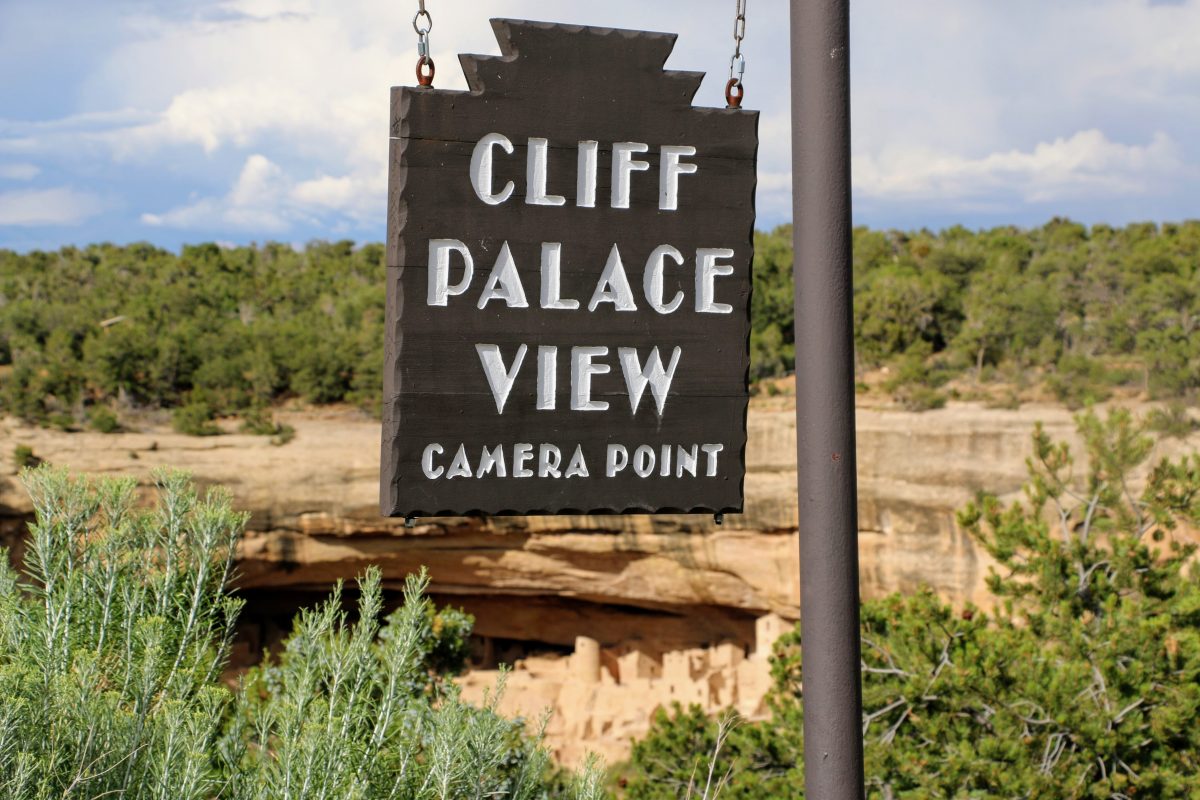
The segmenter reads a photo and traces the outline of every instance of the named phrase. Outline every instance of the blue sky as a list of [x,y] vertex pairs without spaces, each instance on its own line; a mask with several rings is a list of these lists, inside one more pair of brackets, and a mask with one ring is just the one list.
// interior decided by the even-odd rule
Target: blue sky
[[[184,242],[305,241],[316,238],[383,239],[388,86],[411,81],[415,45],[410,23],[416,0],[0,0],[0,246],[22,250],[101,241],[149,241],[173,248]],[[1200,218],[1200,0],[854,0],[852,7],[853,166],[856,222],[881,227],[1033,225],[1060,214],[1091,223]],[[432,41],[440,88],[464,88],[456,52],[498,52],[487,19],[506,16],[679,32],[680,40],[667,66],[708,72],[696,102],[719,106],[730,54],[734,0],[637,1],[426,0],[435,20]],[[781,0],[748,0],[746,106],[762,109],[758,226],[769,227],[790,218],[786,3]]]

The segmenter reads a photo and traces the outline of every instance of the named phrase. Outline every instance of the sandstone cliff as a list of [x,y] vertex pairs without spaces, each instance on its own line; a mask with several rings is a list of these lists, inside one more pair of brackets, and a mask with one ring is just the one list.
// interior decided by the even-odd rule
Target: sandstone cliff
[[[515,660],[543,650],[569,652],[579,636],[590,638],[612,658],[636,650],[662,666],[664,653],[730,643],[744,652],[754,650],[756,619],[771,613],[794,620],[798,612],[798,540],[795,496],[795,413],[777,397],[752,403],[749,430],[746,514],[728,516],[720,527],[709,517],[569,517],[418,520],[414,527],[377,516],[378,423],[346,410],[281,414],[298,432],[292,443],[275,447],[266,438],[232,434],[202,439],[178,435],[161,426],[120,434],[68,433],[32,428],[9,419],[0,424],[0,490],[0,536],[14,545],[32,508],[13,474],[12,453],[17,444],[28,445],[41,459],[91,473],[133,475],[145,481],[155,465],[186,466],[202,484],[223,484],[252,516],[240,553],[240,586],[249,600],[242,646],[250,654],[281,636],[295,608],[325,594],[334,578],[351,576],[376,563],[392,587],[423,565],[430,569],[434,599],[459,605],[476,616],[476,632],[486,644],[485,661]],[[919,414],[879,409],[858,409],[859,514],[862,591],[869,598],[928,584],[952,602],[986,602],[983,585],[988,563],[955,524],[955,511],[981,489],[1012,495],[1022,484],[1032,427],[1040,419],[1053,437],[1075,440],[1072,414],[1056,407],[1027,407],[1013,412],[962,405]],[[1200,448],[1200,436],[1161,446],[1166,453]]]
[[[770,610],[794,619],[799,604],[793,411],[756,402],[749,418],[747,509],[717,527],[711,517],[568,517],[418,520],[414,527],[379,517],[377,509],[378,423],[347,411],[282,415],[298,432],[291,444],[273,447],[266,438],[234,434],[203,438],[182,436],[160,427],[122,434],[69,433],[33,428],[6,419],[0,428],[0,470],[11,475],[14,445],[28,444],[39,458],[91,473],[133,475],[145,480],[155,466],[174,465],[190,469],[200,483],[226,485],[252,517],[240,556],[240,585],[248,591],[325,592],[330,583],[376,562],[393,583],[424,564],[432,571],[433,591],[479,611],[481,633],[520,640],[536,632],[543,641],[569,646],[583,633],[611,645],[643,634],[664,644],[702,644],[730,637],[749,642],[753,618]],[[864,408],[857,413],[863,594],[875,596],[928,583],[953,601],[981,600],[986,564],[954,524],[954,512],[980,488],[1009,494],[1020,488],[1033,422],[1041,419],[1055,437],[1074,438],[1071,414],[1055,407],[1000,411],[963,406],[920,414]],[[29,499],[11,476],[0,483],[0,515],[12,521],[30,513]]]

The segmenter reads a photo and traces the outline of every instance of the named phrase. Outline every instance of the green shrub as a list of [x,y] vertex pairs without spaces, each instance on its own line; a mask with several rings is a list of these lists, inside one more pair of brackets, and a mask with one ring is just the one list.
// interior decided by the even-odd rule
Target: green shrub
[[427,581],[424,577],[408,579],[403,606],[381,623],[380,571],[372,568],[359,583],[360,597],[354,623],[342,608],[340,583],[328,600],[314,610],[301,612],[278,660],[250,672],[238,694],[234,722],[226,734],[229,750],[239,753],[238,788],[234,796],[263,799],[294,796],[297,787],[310,786],[303,796],[356,797],[421,797],[432,787],[431,797],[502,796],[524,798],[538,797],[549,758],[536,742],[522,735],[522,723],[507,720],[495,712],[503,684],[480,709],[461,702],[455,685],[432,670],[440,654],[430,602],[421,597]]
[[[952,608],[929,590],[865,602],[861,611],[863,735],[868,796],[884,798],[975,797],[1133,798],[1195,799],[1200,740],[1200,571],[1190,565],[1196,548],[1172,538],[1178,527],[1200,525],[1200,455],[1154,464],[1142,491],[1133,493],[1131,475],[1150,458],[1153,442],[1126,411],[1114,411],[1104,420],[1089,412],[1076,418],[1087,456],[1086,472],[1076,479],[1074,457],[1067,445],[1053,443],[1040,427],[1035,431],[1025,504],[1006,505],[984,494],[960,513],[959,524],[997,564],[987,580],[997,608],[989,615],[974,607]],[[801,631],[797,630],[778,641],[772,663],[771,720],[742,726],[716,768],[734,770],[725,798],[799,797],[802,778],[795,765],[803,747]],[[650,735],[635,747],[626,779],[640,799],[677,797],[677,768],[690,769],[696,751],[715,737],[716,725],[697,711],[657,716]]]
[[931,365],[928,345],[922,343],[914,346],[892,364],[892,373],[884,384],[884,388],[905,410],[917,412],[942,408],[947,401],[947,396],[937,389],[946,383],[948,376],[944,371]]
[[295,436],[295,430],[293,426],[277,422],[269,410],[261,407],[254,407],[244,412],[239,430],[244,433],[271,437],[270,441],[271,445],[282,446],[293,440]]
[[92,407],[88,417],[89,423],[93,430],[107,434],[117,432],[121,430],[121,426],[118,417],[112,410],[105,406],[100,405]]
[[1192,416],[1187,405],[1177,401],[1166,404],[1163,408],[1152,409],[1147,418],[1147,424],[1150,429],[1163,436],[1181,439],[1185,439],[1200,428],[1200,422]]
[[947,401],[947,395],[933,388],[926,386],[909,384],[900,387],[893,393],[893,397],[905,411],[921,412],[943,408]]
[[[462,667],[472,619],[458,610],[435,610],[423,594],[428,578],[409,577],[400,608],[382,620],[381,573],[373,567],[359,580],[360,599],[353,616],[342,607],[340,583],[325,604],[300,613],[281,653],[248,673],[233,692],[220,680],[241,602],[226,591],[237,540],[248,516],[232,511],[228,494],[218,490],[199,498],[184,473],[159,473],[157,505],[141,509],[134,479],[88,481],[46,466],[23,474],[35,508],[23,575],[15,574],[0,551],[0,796],[9,800],[84,797],[274,800],[278,798],[542,798],[547,789],[548,757],[538,740],[495,712],[502,685],[480,709],[463,703],[446,675]],[[599,799],[600,771],[595,767],[567,781],[566,798]]]
[[282,446],[287,444],[295,438],[296,432],[293,426],[286,424],[279,424],[276,433],[270,439],[271,444],[277,446]]
[[1076,409],[1101,402],[1112,396],[1109,375],[1103,364],[1094,359],[1083,356],[1063,356],[1058,362],[1055,373],[1047,377],[1046,384],[1057,399],[1069,408]]
[[279,433],[281,426],[277,423],[269,409],[261,407],[254,407],[242,413],[242,418],[239,428],[239,432],[263,436],[273,436]]
[[124,398],[146,407],[179,407],[198,391],[219,415],[232,414],[254,404],[266,405],[298,394],[321,402],[346,401],[350,391],[379,393],[385,285],[382,245],[369,244],[355,250],[350,242],[315,242],[298,251],[287,245],[269,244],[259,247],[219,248],[214,245],[188,246],[178,255],[148,245],[67,247],[53,253],[0,251],[0,291],[11,300],[0,308],[0,364],[13,366],[0,388],[3,411],[41,422],[57,411],[73,408],[81,398],[100,403]]
[[781,376],[793,370],[795,357],[794,344],[784,342],[783,335],[777,325],[769,325],[761,330],[752,330],[750,341],[750,376],[752,381]]
[[175,409],[172,415],[172,426],[178,432],[186,435],[197,436],[206,436],[219,435],[221,431],[214,421],[214,411],[208,404],[200,401],[194,401]]
[[711,780],[719,783],[721,799],[802,797],[803,793],[802,741],[799,736],[781,736],[764,724],[732,724],[733,716],[712,720],[697,704],[684,708],[675,702],[669,712],[660,708],[654,712],[651,730],[644,738],[634,742],[629,762],[618,768],[618,781],[623,783],[627,800],[677,800],[684,798],[717,796],[704,790]]
[[70,432],[76,429],[76,419],[71,415],[64,412],[56,412],[48,416],[46,421],[48,425],[63,432]]
[[1016,410],[1020,408],[1021,404],[1020,394],[1016,391],[1011,389],[1006,389],[997,395],[989,396],[984,405],[989,409],[1012,410]]
[[26,468],[36,467],[42,463],[42,460],[36,456],[32,448],[28,445],[23,444],[19,444],[14,447],[13,458],[15,466],[18,470]]
[[0,740],[0,796],[14,799],[79,796],[208,798],[217,795],[221,780],[218,754],[210,752],[230,696],[218,681],[240,602],[221,591],[232,567],[234,544],[246,517],[231,510],[228,496],[218,493],[199,499],[181,474],[159,475],[160,505],[149,512],[137,510],[134,480],[107,480],[94,484],[44,466],[23,476],[35,508],[23,577],[0,565]]

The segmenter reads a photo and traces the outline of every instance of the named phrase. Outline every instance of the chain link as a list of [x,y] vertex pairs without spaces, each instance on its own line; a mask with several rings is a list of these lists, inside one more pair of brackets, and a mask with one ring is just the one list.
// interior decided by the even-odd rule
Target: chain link
[[744,94],[744,88],[742,80],[745,70],[745,58],[741,50],[746,28],[746,10],[747,0],[736,0],[736,12],[734,26],[734,37],[735,47],[730,62],[729,78],[725,92],[728,108],[739,108]]
[[737,0],[734,31],[735,47],[735,55],[740,55],[741,44],[745,34],[746,18],[746,4],[747,0]]
[[[432,28],[432,20],[431,16],[426,9],[424,2],[420,2],[418,11],[413,19],[413,27],[418,36],[426,37]],[[419,24],[423,17],[424,21],[423,29]]]
[[416,72],[419,85],[427,87],[432,85],[435,69],[434,62],[430,55],[429,34],[433,26],[432,18],[426,8],[426,0],[418,0],[418,10],[413,19],[412,26],[417,35],[417,46],[418,58]]

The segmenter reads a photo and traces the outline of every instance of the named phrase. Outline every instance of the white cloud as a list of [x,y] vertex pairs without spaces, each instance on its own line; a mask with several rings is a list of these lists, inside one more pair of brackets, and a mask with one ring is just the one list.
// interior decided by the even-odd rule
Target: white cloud
[[4,180],[25,181],[33,180],[41,171],[36,165],[27,163],[9,163],[7,164],[0,164],[0,179]]
[[[1032,204],[1055,202],[1054,213],[1071,214],[1084,207],[1098,217],[1132,194],[1175,216],[1193,216],[1200,183],[1200,49],[1200,0],[1161,5],[1142,0],[923,0],[917,3],[863,0],[853,6],[853,174],[871,224],[888,224],[888,214],[911,214],[910,201],[969,222],[973,208],[1015,217]],[[377,238],[383,232],[389,86],[412,82],[415,57],[411,12],[383,0],[200,0],[113,6],[113,34],[69,88],[78,102],[58,120],[0,120],[0,158],[105,180],[131,196],[125,205],[147,209],[134,176],[160,197],[168,188],[179,193],[140,220],[164,228],[290,235],[302,239],[334,231]],[[696,102],[718,106],[729,56],[728,0],[651,4],[636,0],[538,2],[534,0],[447,0],[433,9],[438,88],[464,89],[457,53],[497,52],[487,17],[513,16],[675,31],[681,35],[668,67],[709,72]],[[759,0],[750,8],[747,32],[747,103],[762,110],[758,212],[763,227],[791,219],[787,3]],[[44,49],[51,50],[60,32],[46,24]],[[42,0],[53,8],[83,0]]]
[[101,95],[119,94],[119,102],[158,107],[155,117],[122,132],[112,143],[116,156],[124,160],[154,160],[167,148],[192,147],[210,155],[226,148],[263,148],[267,142],[326,167],[360,168],[367,164],[382,168],[386,161],[387,88],[409,72],[404,66],[411,37],[400,38],[401,16],[392,9],[356,13],[351,3],[313,2],[300,13],[274,13],[274,4],[242,0],[220,4],[221,19],[136,20],[144,34],[122,47],[90,80],[86,92]]
[[228,194],[221,198],[203,198],[160,214],[143,213],[140,220],[149,226],[209,230],[226,227],[249,232],[279,233],[287,230],[291,224],[279,199],[287,190],[287,181],[281,169],[261,154],[253,154],[247,158],[237,179]]
[[[241,231],[277,234],[290,230],[297,225],[313,225],[318,214],[332,210],[364,223],[381,213],[380,197],[386,186],[385,173],[319,177],[297,183],[279,166],[262,154],[253,154],[246,159],[237,178],[228,192],[221,197],[204,197],[162,213],[143,213],[141,223],[152,226],[185,229],[213,230],[227,227]],[[344,225],[334,228],[340,232]]]
[[315,179],[303,182],[295,186],[291,194],[294,199],[300,203],[332,209],[344,209],[353,204],[357,195],[361,192],[361,188],[354,179],[348,176],[335,177],[329,176],[322,176]]
[[1029,151],[1007,150],[975,158],[913,148],[885,150],[881,155],[862,154],[853,160],[854,187],[864,195],[877,198],[907,199],[912,198],[949,200],[978,198],[990,195],[1013,193],[1027,202],[1037,203],[1081,197],[1116,196],[1148,192],[1182,168],[1177,147],[1168,135],[1156,133],[1147,145],[1128,145],[1112,141],[1099,130],[1083,130],[1067,138],[1039,143]]
[[247,159],[229,197],[230,204],[236,208],[260,208],[275,202],[276,194],[282,187],[283,173],[279,167],[261,154],[254,154]]
[[109,111],[81,112],[50,120],[31,121],[0,118],[0,152],[27,157],[34,155],[61,157],[68,154],[92,154],[99,149],[106,161],[129,133],[158,119],[159,114],[143,110],[125,108]]
[[0,226],[28,227],[47,226],[68,226],[77,225],[103,211],[104,205],[98,197],[90,193],[78,191],[66,187],[31,189],[0,192]]

